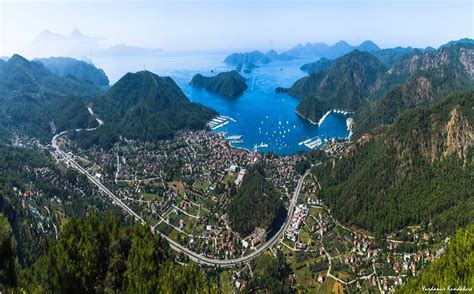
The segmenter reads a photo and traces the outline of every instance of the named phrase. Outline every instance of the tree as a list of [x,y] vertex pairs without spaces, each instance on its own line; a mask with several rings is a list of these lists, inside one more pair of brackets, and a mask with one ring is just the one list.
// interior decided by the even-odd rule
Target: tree
[[0,292],[6,290],[2,287],[10,288],[15,286],[17,281],[16,272],[15,250],[15,246],[11,227],[7,219],[0,213],[0,288]]

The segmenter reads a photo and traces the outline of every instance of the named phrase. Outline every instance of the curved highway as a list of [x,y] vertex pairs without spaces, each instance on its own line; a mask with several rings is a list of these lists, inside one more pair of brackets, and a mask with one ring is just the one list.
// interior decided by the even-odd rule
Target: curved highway
[[[268,241],[254,251],[244,256],[232,259],[214,259],[199,254],[183,246],[162,233],[157,231],[161,236],[169,242],[171,248],[177,252],[185,254],[192,260],[198,263],[210,266],[227,267],[231,267],[245,264],[254,258],[262,254],[264,251],[278,243],[289,225],[305,178],[309,173],[309,169],[299,180],[289,205],[287,218],[282,226],[276,234]],[[132,216],[143,224],[146,224],[142,217],[125,204],[122,200],[113,193],[91,174],[77,163],[71,155],[61,150],[57,144],[58,138],[66,134],[68,131],[63,131],[52,138],[52,146],[56,151],[61,156],[74,168],[84,175],[103,192],[112,199],[113,203],[119,206]],[[100,127],[103,123],[100,119],[96,118],[99,124],[98,127],[90,129],[78,129],[75,131],[81,131],[83,130],[90,131]],[[89,107],[89,111],[93,114],[92,110]]]

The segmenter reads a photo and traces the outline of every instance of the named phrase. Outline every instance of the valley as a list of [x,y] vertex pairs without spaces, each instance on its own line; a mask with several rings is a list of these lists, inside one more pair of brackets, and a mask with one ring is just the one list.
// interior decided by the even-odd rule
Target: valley
[[[167,33],[149,37],[150,46],[112,45],[118,40],[85,35],[75,28],[70,35],[43,30],[29,45],[47,48],[49,43],[71,53],[63,56],[14,52],[0,59],[0,293],[419,293],[435,289],[472,291],[472,249],[474,217],[474,41],[469,38],[444,40],[417,47],[384,47],[364,38],[300,44],[288,38],[285,45],[252,41],[245,24],[218,41],[227,49],[197,50],[161,50],[153,44],[154,38],[167,38]],[[231,45],[245,35],[249,43],[241,47]],[[191,38],[206,38],[206,31]],[[251,34],[270,29],[265,26]],[[226,22],[218,17],[211,21]]]

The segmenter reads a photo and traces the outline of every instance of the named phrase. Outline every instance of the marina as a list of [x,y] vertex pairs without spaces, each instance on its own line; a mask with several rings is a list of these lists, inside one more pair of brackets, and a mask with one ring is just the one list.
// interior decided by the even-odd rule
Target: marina
[[[131,65],[136,65],[138,71],[144,63],[153,72],[161,76],[171,76],[191,102],[202,104],[220,113],[206,124],[215,133],[226,133],[223,137],[229,137],[235,135],[243,135],[238,139],[232,137],[225,140],[233,146],[250,150],[263,142],[269,146],[257,148],[259,152],[272,152],[279,155],[295,154],[299,151],[309,150],[307,146],[297,143],[303,140],[314,137],[325,138],[346,138],[349,134],[346,120],[349,116],[349,109],[335,107],[334,111],[325,116],[325,120],[318,124],[318,120],[312,122],[297,114],[297,109],[300,99],[292,97],[287,93],[276,93],[275,88],[280,87],[290,87],[299,79],[308,74],[300,70],[302,64],[314,61],[301,59],[284,61],[276,61],[254,69],[248,73],[241,73],[248,82],[249,89],[234,100],[190,85],[193,76],[199,73],[203,74],[212,75],[211,70],[215,73],[225,72],[235,69],[222,62],[226,55],[215,54],[209,55],[192,54],[183,56],[144,57],[140,59],[127,59],[127,67],[122,69],[114,66],[119,62],[114,62],[113,67],[108,63],[115,60],[98,60],[97,62],[113,71],[111,80],[116,81],[122,75],[130,70]],[[193,63],[192,69],[188,66]]]
[[236,122],[236,120],[231,118],[227,116],[218,116],[210,121],[207,125],[213,130],[216,130],[225,126],[230,122]]
[[319,147],[323,144],[323,140],[319,137],[317,136],[300,142],[299,141],[298,145],[303,145],[310,149],[315,149],[313,148]]

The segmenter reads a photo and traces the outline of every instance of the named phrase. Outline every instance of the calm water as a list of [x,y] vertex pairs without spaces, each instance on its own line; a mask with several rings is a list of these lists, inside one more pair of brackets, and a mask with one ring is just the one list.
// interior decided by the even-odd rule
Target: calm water
[[298,79],[306,75],[298,68],[308,61],[302,60],[274,62],[253,70],[251,74],[242,74],[247,80],[249,88],[243,95],[237,98],[231,98],[225,97],[192,87],[189,83],[193,76],[197,73],[210,76],[222,71],[232,70],[222,62],[226,55],[174,55],[170,54],[156,57],[134,58],[105,58],[93,60],[97,66],[103,68],[112,84],[127,72],[133,72],[145,69],[153,72],[161,76],[171,76],[191,100],[207,106],[217,111],[221,114],[234,118],[237,122],[231,122],[224,127],[215,131],[226,131],[228,135],[243,135],[244,143],[236,146],[252,149],[256,144],[265,143],[268,147],[258,149],[265,152],[269,150],[281,155],[292,154],[300,150],[310,150],[306,147],[297,143],[317,136],[321,138],[348,137],[346,117],[338,114],[330,114],[320,127],[313,125],[299,117],[295,112],[299,100],[286,94],[276,94],[274,89],[278,86],[289,87]]

